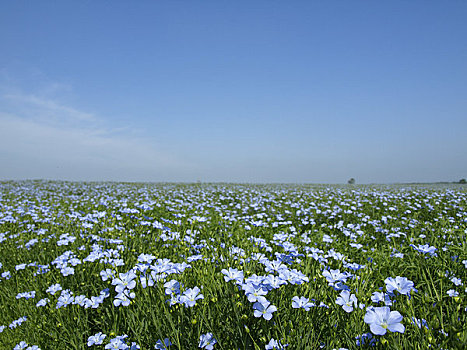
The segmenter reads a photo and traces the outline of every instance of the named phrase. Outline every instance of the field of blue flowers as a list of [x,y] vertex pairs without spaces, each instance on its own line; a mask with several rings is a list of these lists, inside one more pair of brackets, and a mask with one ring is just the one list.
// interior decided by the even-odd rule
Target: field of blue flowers
[[0,182],[0,349],[7,349],[326,349],[462,349],[467,347],[467,191],[460,185],[448,187],[265,185],[79,183],[38,181]]

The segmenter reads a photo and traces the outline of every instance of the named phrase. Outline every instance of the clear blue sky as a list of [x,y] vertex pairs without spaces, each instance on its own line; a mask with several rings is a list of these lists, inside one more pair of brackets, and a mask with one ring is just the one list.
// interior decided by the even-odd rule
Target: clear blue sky
[[38,179],[152,181],[301,182],[344,183],[351,177],[362,183],[458,180],[467,176],[467,1],[209,1],[1,1],[0,9],[0,179]]

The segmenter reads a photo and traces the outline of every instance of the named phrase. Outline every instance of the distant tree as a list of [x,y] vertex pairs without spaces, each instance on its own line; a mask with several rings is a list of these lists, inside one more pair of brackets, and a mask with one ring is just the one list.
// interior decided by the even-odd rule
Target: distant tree
[[459,184],[466,184],[467,182],[467,181],[464,177],[463,179],[459,180]]
[[354,178],[350,178],[348,181],[348,184],[355,184],[355,179]]

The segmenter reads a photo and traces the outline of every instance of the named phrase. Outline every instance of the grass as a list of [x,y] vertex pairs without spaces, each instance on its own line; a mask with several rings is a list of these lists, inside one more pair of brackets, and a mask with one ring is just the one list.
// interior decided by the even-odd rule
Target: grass
[[[341,187],[276,185],[71,183],[70,182],[0,182],[0,303],[1,349],[20,348],[20,341],[45,349],[77,349],[130,348],[153,349],[157,341],[167,338],[172,344],[169,349],[196,349],[203,335],[211,332],[216,341],[214,349],[265,349],[273,338],[290,349],[367,349],[462,349],[467,342],[466,319],[467,246],[467,193],[461,185],[437,187],[345,186]],[[386,279],[398,276],[413,282],[414,289],[406,294],[395,292],[389,295],[390,309],[402,315],[403,333],[387,331],[384,335],[373,334],[364,319],[369,307],[383,307],[386,303],[372,300],[375,292],[387,293]],[[266,299],[277,308],[270,320],[254,315],[255,303],[249,300],[244,290],[253,275],[261,276],[258,283]],[[129,306],[116,306],[118,278],[132,272],[136,275],[134,289],[123,288],[130,300]],[[335,302],[345,288],[359,300],[349,313]],[[199,287],[203,297],[190,306],[181,298],[188,289]],[[308,310],[291,307],[294,296],[307,298],[313,305]],[[180,292],[173,295],[166,294],[164,284],[172,280],[180,282]],[[333,284],[326,277],[329,270],[338,270],[348,276]],[[106,335],[101,345],[88,346],[88,338],[99,332]],[[224,273],[229,270],[243,272],[243,278],[227,281]],[[97,307],[83,306],[101,294]],[[268,276],[276,276],[277,287],[263,279]],[[46,290],[57,283],[62,288],[54,294]],[[283,262],[277,271],[271,270],[272,261]],[[426,320],[426,326],[419,327],[411,319]],[[101,273],[106,270],[114,276],[104,280]],[[19,326],[14,323],[22,317],[27,317]],[[35,306],[44,298],[45,306]],[[116,336],[126,336],[121,342]]]

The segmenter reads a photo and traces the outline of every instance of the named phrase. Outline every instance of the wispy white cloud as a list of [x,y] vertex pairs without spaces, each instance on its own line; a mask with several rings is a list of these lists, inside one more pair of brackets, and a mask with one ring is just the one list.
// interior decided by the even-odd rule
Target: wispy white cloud
[[0,172],[0,179],[48,178],[53,179],[85,180],[158,181],[172,180],[179,181],[190,181],[187,177],[190,165],[149,138],[136,137],[132,131],[125,128],[113,125],[92,113],[67,105],[56,99],[42,97],[38,94],[22,93],[17,91],[13,93],[3,93],[0,97]]
[[67,118],[69,122],[72,121],[96,121],[95,116],[91,113],[83,112],[76,109],[61,104],[56,101],[32,95],[16,94],[6,94],[2,96],[4,100],[16,106],[22,106],[23,111],[26,110],[31,117],[37,116],[42,117],[44,122],[47,118],[52,118],[60,115],[63,118]]

